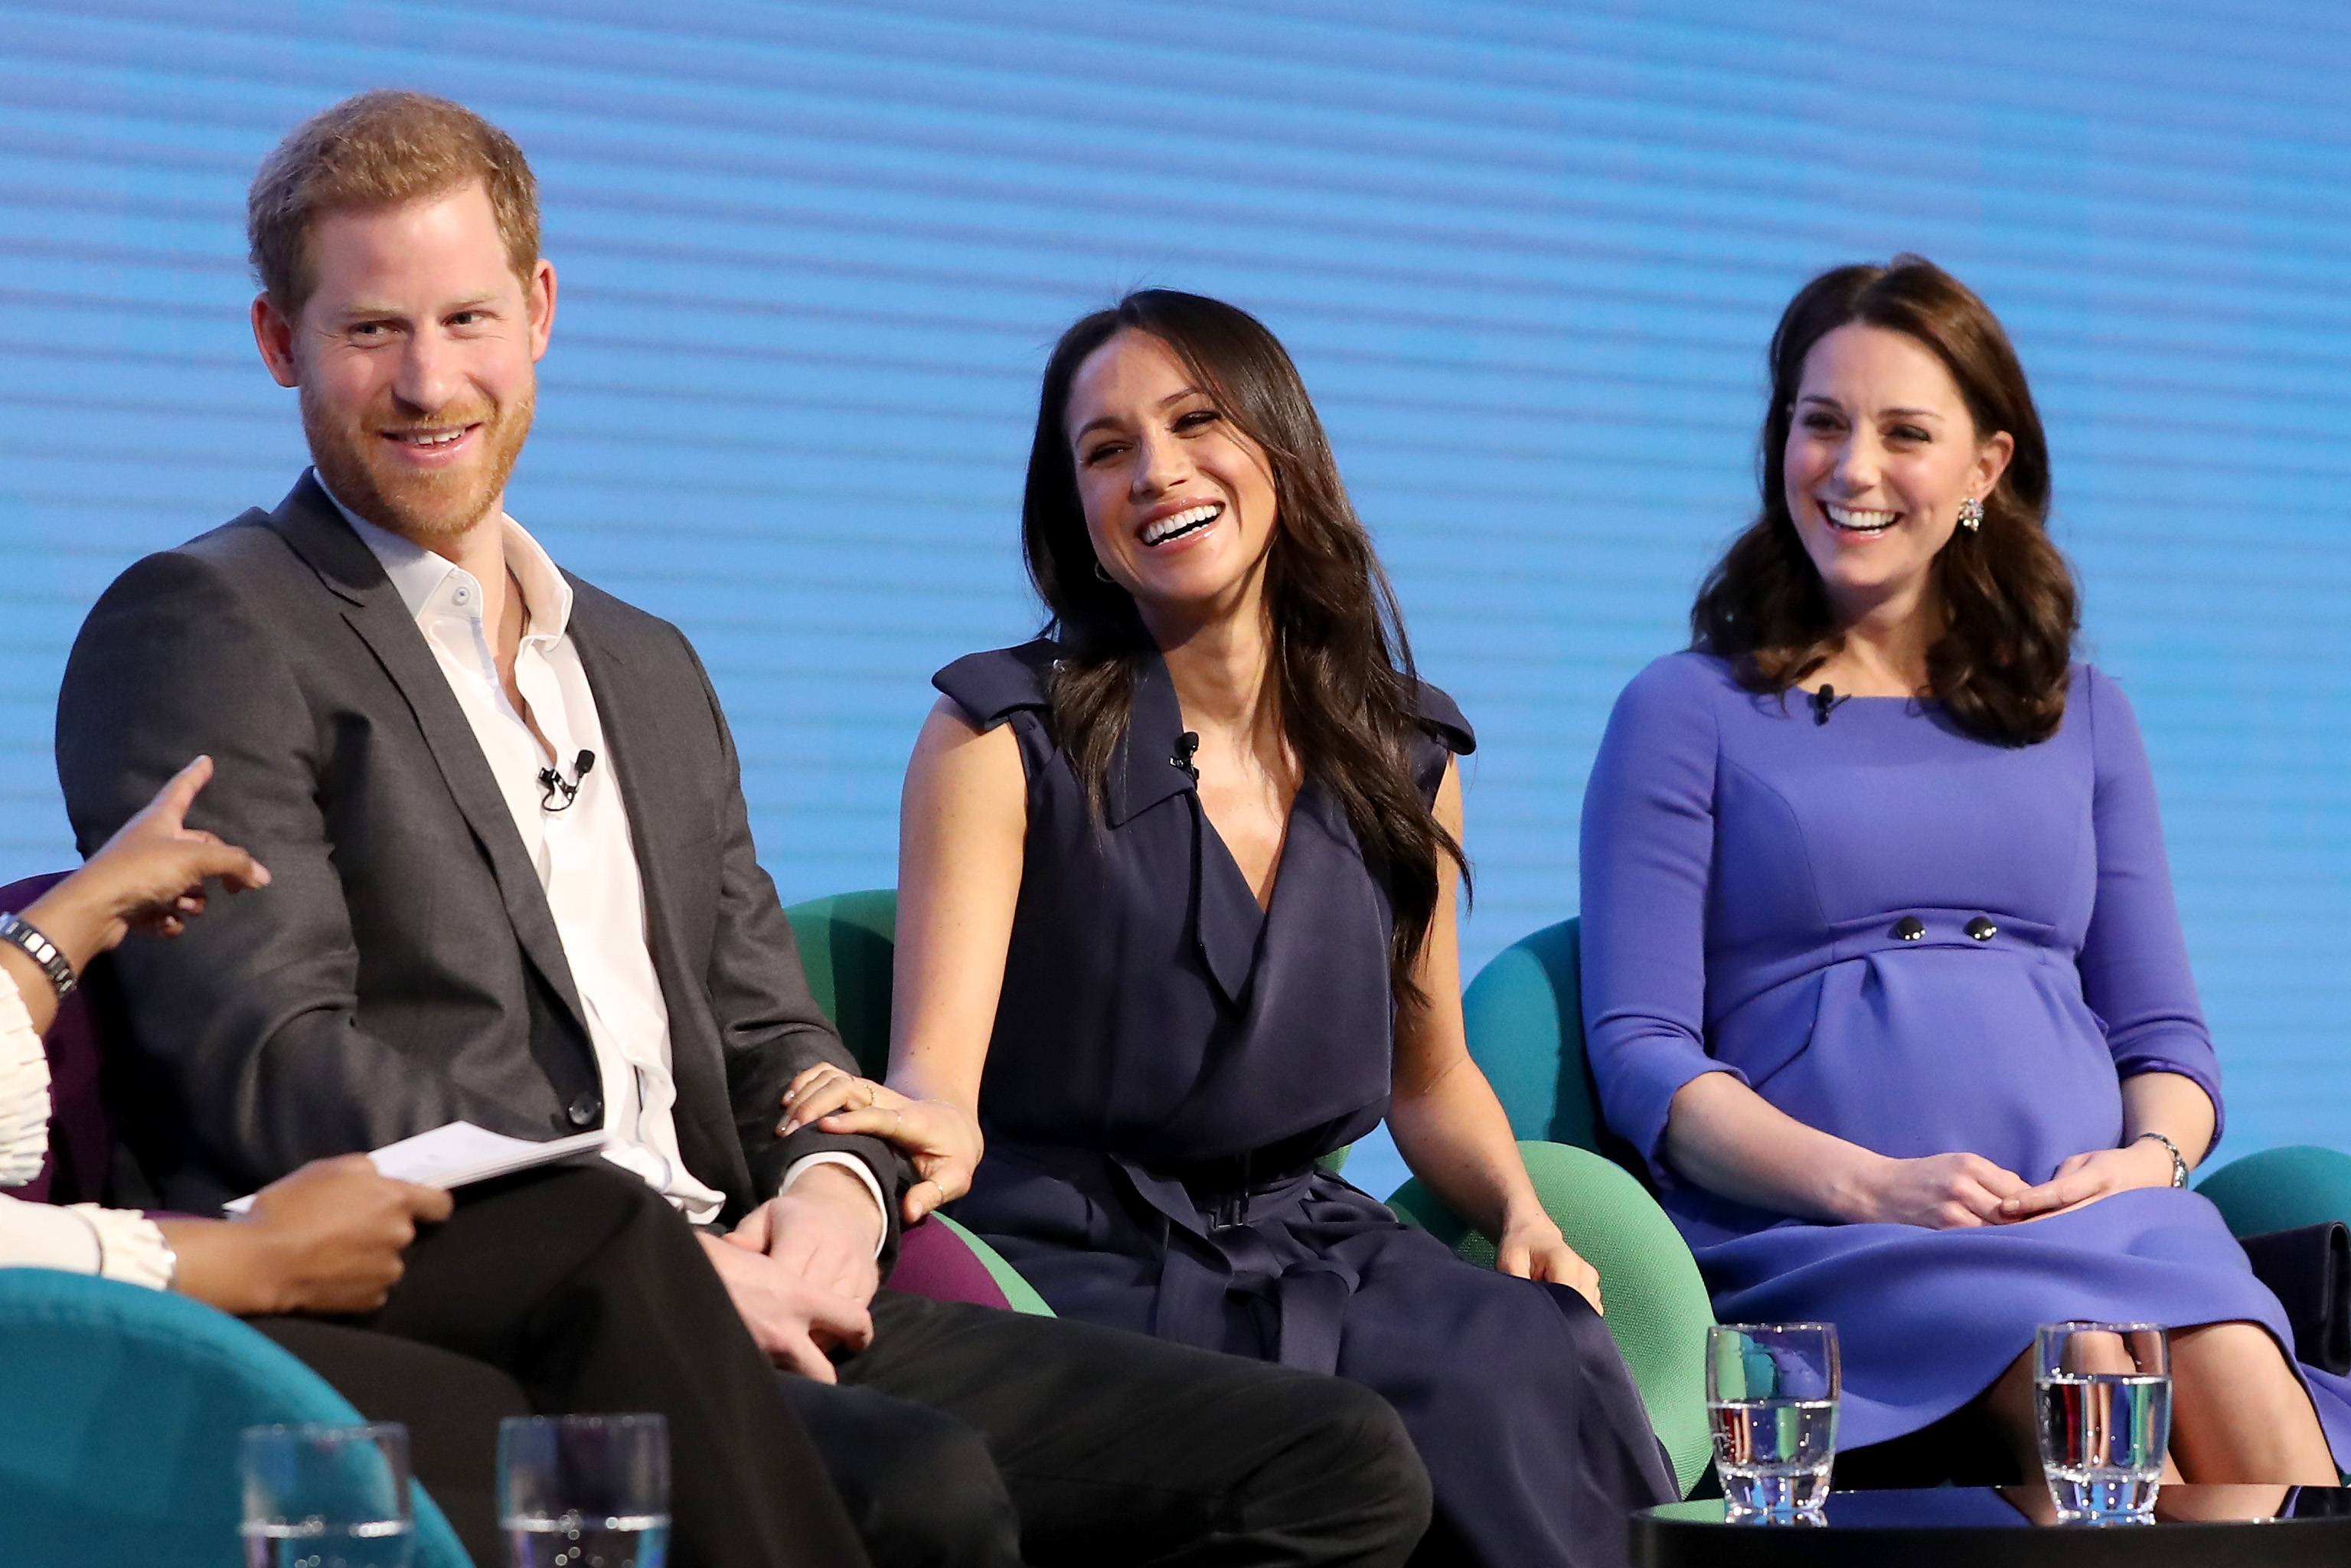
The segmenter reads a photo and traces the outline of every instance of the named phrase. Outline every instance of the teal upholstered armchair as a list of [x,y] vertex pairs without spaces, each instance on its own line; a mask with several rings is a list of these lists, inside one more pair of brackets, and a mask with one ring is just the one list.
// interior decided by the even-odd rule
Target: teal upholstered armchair
[[[287,1352],[235,1319],[176,1295],[96,1278],[35,1269],[0,1269],[0,1490],[6,1562],[92,1568],[213,1568],[239,1560],[237,1436],[247,1426],[278,1423],[357,1424],[361,1417],[338,1393]],[[470,1568],[470,1561],[437,1508],[417,1489],[415,1568]]]
[[[1521,1150],[1541,1195],[1569,1241],[1603,1276],[1607,1323],[1627,1360],[1686,1491],[1705,1469],[1708,1445],[1703,1404],[1700,1344],[1708,1315],[1705,1292],[1687,1249],[1655,1201],[1631,1176],[1589,1149],[1550,1140],[1549,1130],[1529,1132],[1512,1109]],[[895,900],[890,889],[832,895],[788,909],[812,989],[865,1071],[877,1075],[886,1068]],[[1388,1199],[1401,1218],[1431,1230],[1471,1260],[1490,1267],[1495,1254],[1489,1239],[1478,1237],[1414,1180]],[[1018,1275],[977,1238],[967,1239],[1009,1295]],[[1471,1049],[1479,1049],[1479,1030],[1472,1024]]]

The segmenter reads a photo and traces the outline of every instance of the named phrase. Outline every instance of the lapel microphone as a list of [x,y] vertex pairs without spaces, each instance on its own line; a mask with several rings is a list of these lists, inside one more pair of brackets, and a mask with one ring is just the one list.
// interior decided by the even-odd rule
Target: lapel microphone
[[1194,759],[1200,743],[1198,734],[1186,730],[1180,735],[1170,760],[1171,765],[1186,774],[1195,785],[1198,782],[1199,775]]
[[1832,685],[1824,684],[1810,695],[1809,701],[1816,726],[1825,726],[1834,707],[1849,698],[1837,696]]
[[568,809],[576,800],[585,778],[593,768],[596,758],[593,751],[582,748],[572,765],[573,779],[566,781],[557,768],[550,766],[540,769],[536,778],[544,792],[541,803],[543,810],[556,813]]

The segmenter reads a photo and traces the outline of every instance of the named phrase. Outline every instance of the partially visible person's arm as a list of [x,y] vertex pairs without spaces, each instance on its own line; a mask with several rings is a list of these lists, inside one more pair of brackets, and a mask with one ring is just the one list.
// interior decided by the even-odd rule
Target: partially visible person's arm
[[983,1149],[977,1110],[1022,878],[1027,817],[1026,772],[1010,725],[977,730],[953,699],[942,697],[917,738],[902,796],[898,921],[893,980],[892,1067],[886,1086],[821,1070],[802,1075],[790,1092],[790,1122],[888,1136],[908,1153],[921,1178],[904,1195],[909,1222],[966,1192]]
[[[174,937],[208,905],[204,882],[217,879],[231,893],[268,884],[269,873],[246,851],[185,825],[185,816],[214,773],[211,758],[200,756],[183,767],[83,865],[16,914],[57,946],[77,977],[96,956],[112,950],[134,926]],[[14,944],[0,943],[0,964],[13,979],[36,1034],[47,1032],[59,999],[47,971]]]
[[2159,1134],[2176,1146],[2191,1170],[2205,1158],[2220,1137],[2221,1107],[2219,1062],[2197,998],[2168,866],[2152,773],[2134,713],[2119,689],[2095,670],[2085,668],[2069,697],[2067,723],[2091,726],[2094,770],[2093,833],[2097,861],[2096,897],[2079,964],[2085,999],[2104,1026],[2123,1088],[2124,1123],[2120,1147],[2080,1152],[2067,1159],[2051,1180],[2021,1196],[2010,1206],[2011,1218],[2032,1218],[2131,1187],[2170,1185],[2174,1174],[2169,1149],[2144,1134]]
[[[1458,869],[1449,857],[1439,856],[1437,901],[1415,980],[1422,998],[1397,1015],[1389,1126],[1400,1155],[1437,1197],[1497,1244],[1497,1266],[1502,1272],[1566,1284],[1600,1309],[1602,1287],[1596,1273],[1567,1243],[1541,1202],[1522,1163],[1505,1112],[1468,1051],[1461,1008],[1458,921]],[[1435,802],[1436,818],[1457,842],[1466,842],[1458,767],[1448,761]]]
[[[61,880],[21,911],[9,912],[53,946],[77,980],[95,956],[114,947],[134,924],[172,937],[207,905],[206,879],[218,879],[232,892],[266,884],[269,873],[245,851],[184,827],[185,813],[212,775],[211,758],[200,757],[186,766],[83,867]],[[41,1043],[59,1004],[56,980],[43,965],[14,943],[0,943],[0,1187],[24,1185],[37,1175],[47,1147],[50,1110],[48,1070]]]
[[419,1223],[445,1219],[453,1204],[448,1193],[383,1177],[362,1155],[310,1165],[258,1194],[250,1217],[233,1220],[183,1218],[152,1220],[138,1213],[84,1205],[54,1207],[0,1197],[0,1267],[34,1267],[91,1274],[158,1289],[166,1287],[236,1315],[362,1312],[381,1306],[403,1272],[402,1255]]

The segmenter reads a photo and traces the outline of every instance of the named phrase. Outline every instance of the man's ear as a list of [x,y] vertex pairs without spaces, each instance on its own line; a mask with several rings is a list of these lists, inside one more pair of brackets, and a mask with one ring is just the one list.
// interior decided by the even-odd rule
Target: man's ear
[[293,326],[266,290],[256,295],[251,306],[251,324],[256,346],[264,363],[279,385],[291,388],[298,385],[298,374],[293,353]]
[[556,273],[550,262],[542,257],[535,265],[530,277],[527,280],[525,294],[527,318],[529,323],[531,357],[534,362],[541,359],[548,348],[556,309],[557,287]]

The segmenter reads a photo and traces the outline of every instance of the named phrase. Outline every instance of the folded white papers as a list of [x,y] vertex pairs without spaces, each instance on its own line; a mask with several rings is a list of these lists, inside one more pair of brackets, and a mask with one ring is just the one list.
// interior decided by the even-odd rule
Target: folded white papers
[[[609,1131],[600,1128],[549,1141],[533,1141],[496,1134],[460,1120],[374,1150],[368,1156],[383,1176],[424,1186],[453,1189],[601,1149],[609,1141]],[[249,1194],[225,1206],[231,1213],[248,1211],[255,1198]]]

